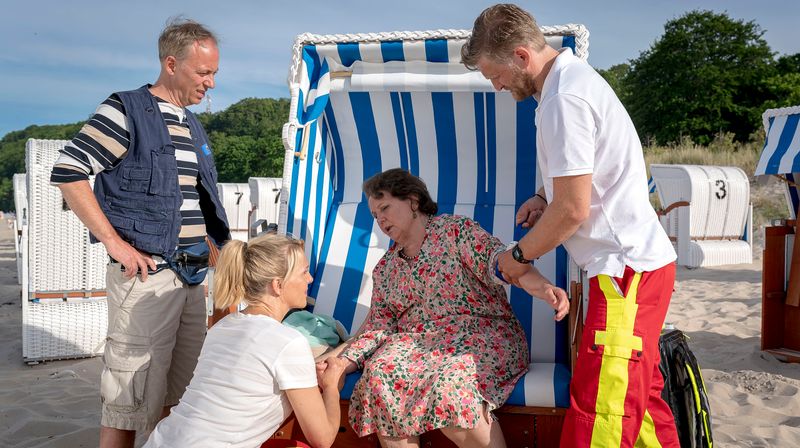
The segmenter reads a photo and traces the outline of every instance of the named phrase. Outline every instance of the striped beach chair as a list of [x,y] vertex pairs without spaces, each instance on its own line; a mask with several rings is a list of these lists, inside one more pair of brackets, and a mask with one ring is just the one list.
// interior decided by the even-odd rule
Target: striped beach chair
[[[352,333],[356,332],[368,313],[372,289],[371,271],[391,243],[374,222],[361,189],[363,181],[376,173],[399,166],[424,179],[441,213],[467,215],[505,242],[520,239],[526,231],[514,225],[515,210],[542,185],[537,168],[534,117],[536,102],[532,99],[517,103],[509,93],[497,93],[479,73],[467,71],[460,62],[460,49],[470,33],[464,30],[433,31],[324,36],[304,34],[296,39],[290,73],[291,111],[282,136],[287,149],[282,186],[279,231],[304,239],[314,281],[308,294],[317,300],[313,312],[334,316]],[[569,405],[570,345],[577,337],[567,321],[554,323],[551,308],[516,288],[509,289],[510,304],[523,325],[530,348],[530,371],[517,385],[500,417],[509,446],[554,446],[557,442],[565,408]],[[554,283],[573,292],[573,305],[577,305],[579,273],[562,247],[538,259],[537,268]],[[580,58],[587,58],[588,32],[581,24],[544,28],[548,44],[556,48],[571,47]],[[345,422],[336,446],[376,446],[374,437],[356,441]],[[437,432],[423,436],[428,446],[450,446]],[[341,397],[347,400],[358,375],[350,375]],[[290,436],[291,431],[281,430],[281,436]]]
[[776,176],[783,181],[789,219],[765,227],[765,243],[763,259],[762,300],[762,324],[761,349],[769,352],[783,361],[800,362],[800,241],[797,237],[797,218],[800,205],[798,183],[800,179],[800,106],[766,110],[762,116],[766,135],[766,141],[755,171],[756,176]]
[[800,106],[794,106],[785,108],[767,110],[762,114],[763,123],[766,134],[766,141],[755,170],[755,176],[776,176],[784,181],[786,199],[791,219],[797,219],[800,200],[797,184],[800,180]]

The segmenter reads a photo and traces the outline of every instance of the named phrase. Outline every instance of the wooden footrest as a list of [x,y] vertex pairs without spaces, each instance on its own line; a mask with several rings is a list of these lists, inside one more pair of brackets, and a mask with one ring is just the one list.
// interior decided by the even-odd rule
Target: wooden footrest
[[[516,406],[503,406],[495,412],[502,429],[508,447],[553,447],[558,446],[562,427],[566,410],[559,408],[547,408]],[[341,403],[341,420],[339,433],[332,447],[337,448],[376,448],[380,446],[378,439],[374,434],[361,438],[356,435],[348,423],[348,414],[349,402],[344,400]],[[305,441],[301,430],[293,414],[275,433],[271,439],[288,439]],[[421,435],[420,446],[430,448],[454,448],[457,447],[438,430]]]

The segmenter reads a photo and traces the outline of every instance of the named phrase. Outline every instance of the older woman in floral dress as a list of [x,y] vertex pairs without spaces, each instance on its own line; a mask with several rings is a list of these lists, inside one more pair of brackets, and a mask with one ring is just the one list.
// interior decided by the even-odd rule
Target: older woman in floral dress
[[[505,447],[499,424],[492,420],[490,412],[505,402],[520,377],[526,372],[528,352],[523,331],[508,302],[503,283],[495,275],[495,258],[506,246],[468,218],[448,215],[436,216],[437,208],[422,180],[401,169],[393,169],[377,175],[363,184],[370,208],[382,231],[395,242],[373,270],[373,294],[370,314],[357,335],[339,356],[349,360],[348,372],[363,368],[363,375],[355,387],[350,402],[350,422],[359,436],[376,433],[384,447],[418,446],[418,435],[438,428],[459,446]],[[566,294],[532,269],[520,279],[520,285],[530,293],[547,301],[556,309],[556,319],[562,318],[568,310]]]

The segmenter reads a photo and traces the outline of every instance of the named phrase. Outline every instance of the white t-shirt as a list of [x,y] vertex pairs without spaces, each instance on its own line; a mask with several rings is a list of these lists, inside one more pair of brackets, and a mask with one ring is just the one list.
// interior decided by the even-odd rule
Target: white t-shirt
[[317,382],[314,362],[308,342],[299,332],[282,324],[267,316],[233,313],[214,325],[208,332],[192,379],[178,405],[172,409],[171,414],[159,423],[151,434],[145,447],[195,448],[208,447],[258,447],[272,435],[292,411],[284,390],[315,387]]
[[556,58],[545,80],[535,117],[537,129],[537,156],[548,201],[553,198],[553,178],[588,174],[592,173],[592,190],[589,217],[564,244],[571,256],[591,277],[601,274],[622,277],[626,264],[636,271],[651,271],[662,267],[678,258],[649,201],[645,165],[640,141],[630,117],[607,82],[588,64],[574,56],[570,48],[565,48]]

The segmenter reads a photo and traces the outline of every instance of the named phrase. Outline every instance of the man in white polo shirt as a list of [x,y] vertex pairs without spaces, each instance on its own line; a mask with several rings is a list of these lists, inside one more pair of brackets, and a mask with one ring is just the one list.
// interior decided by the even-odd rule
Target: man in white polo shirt
[[571,406],[566,415],[560,447],[620,447],[647,446],[679,447],[673,416],[660,394],[664,383],[659,370],[658,342],[674,285],[676,254],[649,201],[644,159],[639,138],[625,109],[604,79],[568,48],[558,51],[548,46],[532,15],[514,5],[502,4],[488,8],[476,19],[471,38],[462,49],[462,62],[471,69],[478,69],[499,90],[509,90],[518,102],[532,96],[536,99],[537,155],[544,186],[519,208],[516,222],[531,229],[514,248],[499,256],[498,268],[513,284],[531,261],[562,244],[590,277],[589,306],[570,391]]

